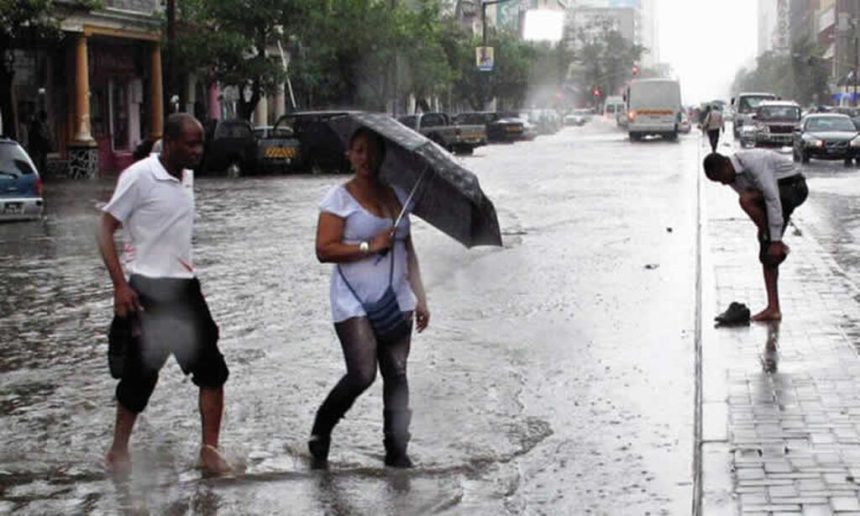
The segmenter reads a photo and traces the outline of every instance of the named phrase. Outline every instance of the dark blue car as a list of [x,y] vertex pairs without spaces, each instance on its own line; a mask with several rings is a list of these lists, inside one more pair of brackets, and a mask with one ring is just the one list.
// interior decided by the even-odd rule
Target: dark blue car
[[42,181],[34,164],[24,149],[15,141],[0,137],[0,221],[27,220],[40,218],[43,212]]

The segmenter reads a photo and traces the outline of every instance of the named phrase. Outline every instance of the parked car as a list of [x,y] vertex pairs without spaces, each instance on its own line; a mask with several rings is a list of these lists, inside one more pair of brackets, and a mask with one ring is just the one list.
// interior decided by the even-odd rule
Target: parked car
[[575,126],[579,127],[583,126],[590,121],[593,115],[590,110],[582,109],[575,109],[569,113],[565,116],[563,121],[565,126]]
[[852,160],[856,160],[860,154],[860,133],[846,114],[815,114],[809,115],[802,120],[799,127],[793,134],[793,160],[808,163],[811,158],[833,160],[843,159],[846,166],[852,164]]
[[752,116],[760,103],[764,101],[773,100],[778,100],[777,96],[773,93],[763,92],[758,93],[752,92],[741,92],[731,99],[731,108],[734,114],[733,119],[733,131],[735,139],[740,138],[740,130],[745,125],[752,124]]
[[420,133],[449,151],[461,154],[472,154],[475,148],[487,144],[486,130],[484,124],[466,124],[456,123],[447,114],[438,112],[428,112],[399,117],[398,121],[410,128]]
[[797,127],[801,118],[801,110],[800,105],[792,101],[764,101],[759,104],[753,117],[754,124],[757,130],[755,134],[755,147],[776,146],[786,146],[792,144],[794,131]]
[[692,129],[692,125],[690,121],[689,117],[686,112],[682,110],[678,115],[679,119],[678,129],[679,133],[684,134],[689,134]]
[[42,181],[38,170],[26,151],[14,140],[0,137],[0,221],[10,221],[39,219],[42,215],[44,206]]
[[549,109],[532,109],[527,112],[528,122],[535,126],[535,127],[539,135],[547,135],[554,134],[560,130],[562,126],[561,118],[555,110]]
[[347,173],[349,169],[349,164],[346,158],[346,148],[338,136],[327,123],[331,118],[358,112],[346,110],[327,110],[323,111],[299,111],[286,114],[278,119],[273,129],[276,132],[282,128],[290,128],[299,143],[299,160],[295,165],[296,169],[308,172],[324,172]]
[[239,119],[230,119],[219,121],[211,121],[205,125],[206,136],[204,146],[204,153],[200,167],[201,173],[223,173],[230,177],[238,177],[255,172],[257,163],[257,143],[252,127],[248,121]]
[[484,124],[488,142],[492,143],[497,142],[512,142],[524,139],[525,129],[525,121],[517,118],[503,116],[501,112],[467,112],[458,114],[454,118],[455,122],[459,124]]
[[292,128],[283,126],[277,128],[270,126],[261,126],[254,129],[255,137],[257,141],[256,160],[257,171],[269,173],[285,173],[298,170],[301,162],[300,149],[300,142],[294,135]]
[[513,120],[517,120],[521,122],[523,128],[520,139],[530,141],[535,139],[539,133],[536,125],[529,121],[529,116],[527,112],[505,112],[501,114],[503,121],[504,119]]

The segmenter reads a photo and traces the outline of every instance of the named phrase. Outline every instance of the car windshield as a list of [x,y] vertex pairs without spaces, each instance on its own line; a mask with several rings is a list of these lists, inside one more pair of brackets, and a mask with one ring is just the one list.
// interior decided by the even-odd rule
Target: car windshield
[[479,113],[464,113],[456,116],[455,121],[460,124],[475,124],[475,125],[487,123],[490,119],[488,115]]
[[800,119],[800,108],[791,106],[763,106],[758,108],[757,117],[761,120],[781,120],[796,121]]
[[224,124],[220,124],[216,129],[214,136],[216,138],[248,138],[252,136],[251,130],[246,126],[242,124],[234,124],[226,123]]
[[8,176],[11,175],[17,177],[35,173],[35,166],[26,153],[21,147],[15,144],[0,144],[0,175]]
[[821,132],[825,131],[846,132],[856,132],[856,128],[849,118],[843,117],[821,117],[809,119],[806,124],[806,131],[817,131]]
[[738,111],[741,113],[750,113],[756,110],[760,103],[767,100],[774,100],[774,96],[745,96],[740,98],[739,103],[739,107]]

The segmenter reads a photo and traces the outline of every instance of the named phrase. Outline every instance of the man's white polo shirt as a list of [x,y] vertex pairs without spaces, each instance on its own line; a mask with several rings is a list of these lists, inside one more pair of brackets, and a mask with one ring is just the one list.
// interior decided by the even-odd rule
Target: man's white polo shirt
[[192,241],[194,211],[193,172],[184,169],[182,182],[170,175],[163,166],[157,156],[151,156],[132,165],[122,172],[111,200],[102,210],[122,223],[126,237],[125,260],[127,274],[137,274],[153,278],[193,278]]

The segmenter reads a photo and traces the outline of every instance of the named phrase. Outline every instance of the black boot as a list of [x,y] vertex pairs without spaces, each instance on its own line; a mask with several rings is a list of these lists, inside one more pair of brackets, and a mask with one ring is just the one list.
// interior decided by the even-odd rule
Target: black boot
[[314,469],[325,469],[328,465],[328,458],[331,440],[331,433],[335,426],[341,418],[344,411],[340,410],[333,410],[330,403],[326,400],[317,412],[308,445],[309,450],[312,457],[312,462],[311,467]]
[[411,468],[413,465],[407,453],[408,442],[411,436],[408,431],[411,418],[411,410],[406,409],[402,410],[384,410],[384,444],[386,452],[385,459],[385,465],[398,468]]
[[328,465],[328,457],[330,446],[330,435],[312,435],[308,442],[309,451],[312,457],[311,469],[326,469]]

